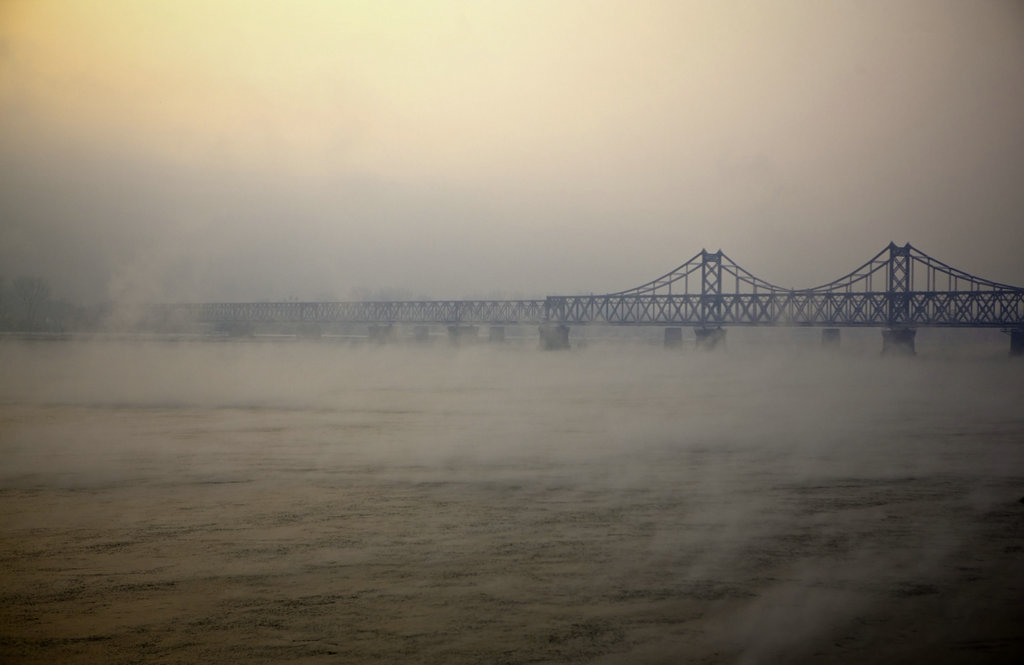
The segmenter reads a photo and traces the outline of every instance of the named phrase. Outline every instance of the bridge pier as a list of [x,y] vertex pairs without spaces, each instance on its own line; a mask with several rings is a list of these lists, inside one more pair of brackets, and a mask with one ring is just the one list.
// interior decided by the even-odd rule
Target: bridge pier
[[912,356],[916,354],[915,349],[915,345],[916,329],[910,328],[891,328],[882,330],[883,344],[882,355],[893,356]]
[[216,330],[232,338],[253,337],[255,333],[255,324],[247,321],[233,321],[231,322],[224,322],[216,325]]
[[490,326],[488,339],[490,343],[503,343],[505,340],[505,326]]
[[570,330],[569,326],[557,324],[542,324],[539,328],[541,348],[544,350],[561,350],[570,348],[569,337]]
[[384,325],[370,325],[368,331],[369,341],[379,344],[383,344],[394,340],[396,333],[394,327],[390,324]]
[[840,328],[824,328],[821,332],[821,347],[828,350],[837,350],[840,345]]
[[297,337],[305,339],[320,339],[323,335],[323,331],[320,325],[316,323],[311,323],[300,324],[296,330]]
[[417,325],[413,327],[413,339],[418,343],[424,343],[429,341],[429,327],[425,325]]
[[455,345],[476,342],[478,334],[478,326],[452,325],[447,328],[449,340]]
[[678,327],[668,327],[664,329],[664,346],[667,348],[675,348],[682,345],[682,329]]
[[720,327],[712,328],[702,327],[694,328],[697,349],[710,350],[714,349],[720,345],[724,346],[726,331]]
[[1010,357],[1019,357],[1024,356],[1024,328],[1018,328],[1009,330],[1010,338]]

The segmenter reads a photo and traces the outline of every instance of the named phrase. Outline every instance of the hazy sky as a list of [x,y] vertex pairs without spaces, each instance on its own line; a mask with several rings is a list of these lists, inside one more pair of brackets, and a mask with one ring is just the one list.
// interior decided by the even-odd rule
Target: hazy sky
[[912,243],[938,258],[991,279],[1024,285],[1024,2],[911,0],[717,2],[583,1],[450,2],[195,0],[0,0],[0,275],[38,274],[49,278],[55,295],[79,301],[347,298],[360,289],[397,289],[434,298],[620,291],[664,273],[703,248],[721,249],[760,277],[786,286],[812,286],[848,271],[893,240]]

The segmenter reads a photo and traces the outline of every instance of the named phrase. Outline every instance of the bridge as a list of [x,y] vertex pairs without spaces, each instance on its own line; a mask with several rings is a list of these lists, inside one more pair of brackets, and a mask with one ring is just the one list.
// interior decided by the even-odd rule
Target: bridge
[[849,273],[824,284],[806,289],[783,288],[753,275],[723,253],[703,250],[670,272],[632,289],[601,295],[550,296],[533,300],[477,300],[173,304],[152,306],[145,317],[155,325],[184,320],[226,326],[289,322],[311,325],[330,323],[363,323],[371,325],[371,336],[385,334],[396,324],[416,325],[419,337],[427,324],[445,324],[454,337],[479,325],[492,325],[492,339],[500,326],[528,324],[540,326],[542,343],[549,349],[567,346],[570,325],[665,326],[667,345],[681,341],[681,328],[693,327],[698,344],[712,347],[724,338],[726,326],[789,326],[822,327],[824,343],[838,343],[840,327],[877,327],[883,329],[883,351],[912,352],[917,327],[998,328],[1011,333],[1011,354],[1024,356],[1024,289],[978,277],[935,259],[908,244],[891,244]]

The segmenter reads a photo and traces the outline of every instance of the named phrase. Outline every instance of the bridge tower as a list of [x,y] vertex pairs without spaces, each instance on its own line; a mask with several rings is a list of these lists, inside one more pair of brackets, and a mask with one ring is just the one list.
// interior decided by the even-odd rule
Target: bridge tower
[[917,331],[911,325],[910,309],[913,275],[912,266],[911,247],[909,243],[899,246],[890,241],[889,247],[887,291],[886,290],[887,312],[887,327],[883,332],[883,355],[915,355],[914,343]]
[[698,348],[711,349],[724,341],[725,331],[720,327],[722,304],[722,251],[715,252],[701,251],[701,290],[699,316],[700,325],[694,329],[697,344]]

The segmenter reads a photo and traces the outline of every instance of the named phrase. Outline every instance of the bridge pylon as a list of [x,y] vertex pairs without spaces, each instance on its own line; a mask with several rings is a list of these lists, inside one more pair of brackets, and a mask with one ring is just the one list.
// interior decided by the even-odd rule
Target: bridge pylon
[[911,261],[911,246],[908,242],[903,247],[891,242],[889,247],[887,291],[888,311],[888,327],[893,328],[908,326],[910,320],[910,306],[913,277]]
[[702,249],[701,258],[701,285],[700,308],[700,322],[703,328],[711,324],[717,324],[721,322],[722,297],[722,251],[711,252]]
[[910,305],[913,293],[913,273],[912,248],[909,243],[901,246],[891,242],[888,247],[886,298],[887,308],[887,328],[882,330],[883,344],[882,355],[915,356],[915,346],[916,330],[911,325]]

